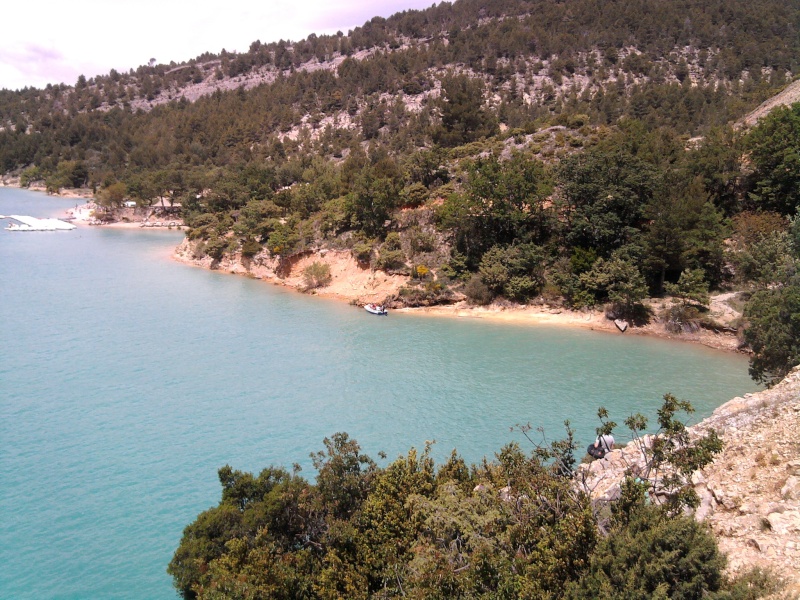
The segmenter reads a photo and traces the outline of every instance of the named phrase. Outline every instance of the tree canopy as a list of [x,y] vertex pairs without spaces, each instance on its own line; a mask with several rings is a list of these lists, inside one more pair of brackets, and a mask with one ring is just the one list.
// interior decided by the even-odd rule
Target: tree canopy
[[[657,491],[670,499],[664,504],[647,501],[648,484],[631,476],[622,483],[620,499],[608,506],[594,502],[575,474],[575,441],[567,423],[567,438],[547,444],[535,442],[530,454],[514,443],[502,448],[491,462],[468,466],[455,451],[438,467],[430,457],[430,446],[419,452],[413,449],[382,468],[361,452],[360,445],[341,432],[324,441],[324,450],[311,455],[318,474],[315,484],[273,466],[256,476],[224,467],[218,471],[223,493],[219,505],[204,512],[186,528],[168,570],[183,598],[454,598],[595,598],[610,591],[613,597],[724,598],[736,583],[722,578],[725,561],[708,529],[683,514],[685,506],[693,506],[689,474],[708,463],[721,447],[714,433],[692,442],[678,415],[692,407],[668,394],[658,415],[659,443],[642,445]],[[645,431],[646,418],[637,414],[626,421],[636,437]],[[763,583],[750,589],[753,599],[772,589]],[[615,425],[606,421],[604,432]]]

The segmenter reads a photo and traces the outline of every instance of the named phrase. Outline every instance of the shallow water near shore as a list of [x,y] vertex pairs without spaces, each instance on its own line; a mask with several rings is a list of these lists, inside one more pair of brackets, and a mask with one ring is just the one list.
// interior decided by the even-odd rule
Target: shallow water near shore
[[[543,326],[525,326],[395,314],[378,318],[345,303],[305,296],[260,281],[187,267],[168,258],[181,233],[83,227],[71,232],[15,233],[0,229],[0,485],[0,598],[175,598],[166,569],[184,527],[221,497],[216,470],[226,464],[245,471],[300,462],[305,477],[314,478],[309,453],[322,449],[322,438],[346,430],[374,459],[382,449],[391,458],[435,439],[434,456],[441,461],[455,447],[471,463],[511,442],[528,443],[509,427],[521,422],[543,427],[551,440],[563,434],[563,420],[570,419],[582,446],[593,440],[597,406],[605,405],[618,423],[637,410],[653,418],[664,392],[693,401],[698,421],[727,399],[757,389],[748,376],[746,357],[664,340]],[[55,217],[76,202],[0,187],[0,213]]]

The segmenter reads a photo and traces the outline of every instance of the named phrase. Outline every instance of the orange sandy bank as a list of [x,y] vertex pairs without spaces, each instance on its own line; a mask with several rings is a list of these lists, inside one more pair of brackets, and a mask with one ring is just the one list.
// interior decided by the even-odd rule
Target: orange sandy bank
[[[360,266],[348,250],[325,250],[311,251],[282,265],[275,259],[266,255],[258,255],[252,259],[230,258],[214,261],[209,257],[195,258],[192,242],[185,240],[175,251],[175,258],[184,263],[229,273],[245,275],[301,291],[304,287],[303,269],[316,262],[328,265],[331,273],[331,283],[310,292],[316,295],[361,305],[373,302],[381,303],[386,299],[397,294],[399,289],[408,283],[408,277],[373,270]],[[512,306],[491,305],[484,307],[468,305],[464,300],[451,305],[397,309],[392,312],[427,316],[486,319],[524,325],[542,324],[579,327],[622,335],[649,335],[676,340],[702,344],[719,350],[740,351],[739,342],[735,336],[703,330],[696,333],[672,334],[659,323],[652,323],[642,327],[630,327],[624,334],[599,310],[576,311],[544,305]],[[712,302],[711,317],[725,324],[739,315],[723,302]],[[661,300],[650,302],[654,313],[659,313]]]

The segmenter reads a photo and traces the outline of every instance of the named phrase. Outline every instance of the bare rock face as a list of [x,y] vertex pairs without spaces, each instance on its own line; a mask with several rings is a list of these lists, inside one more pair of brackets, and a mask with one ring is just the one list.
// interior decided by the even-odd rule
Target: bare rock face
[[217,261],[202,252],[202,241],[192,241],[187,238],[175,249],[174,258],[185,263],[223,272],[244,275],[301,290],[305,287],[303,272],[305,268],[316,262],[324,263],[330,268],[331,280],[328,284],[312,291],[318,294],[352,301],[361,304],[371,302],[383,302],[385,298],[397,293],[398,289],[408,281],[408,276],[394,274],[362,268],[349,251],[325,249],[310,250],[283,261],[265,250],[250,258],[243,257],[239,251],[231,256],[227,254]]
[[786,481],[780,492],[782,498],[789,501],[794,500],[800,500],[800,480],[797,476],[791,475]]
[[768,390],[736,399],[718,408],[711,417],[696,427],[699,432],[713,427],[725,441],[725,449],[715,462],[705,470],[706,488],[722,494],[711,511],[704,514],[699,510],[696,516],[707,521],[717,535],[721,549],[728,554],[730,570],[735,572],[755,566],[769,567],[793,581],[795,586],[800,586],[800,478],[797,473],[800,468],[800,369],[796,368],[779,384]]
[[[722,551],[728,555],[728,569],[734,573],[757,566],[770,568],[788,580],[792,590],[800,591],[800,367],[796,367],[782,382],[770,389],[736,398],[715,410],[712,416],[690,429],[692,434],[701,435],[713,428],[725,442],[724,450],[708,468],[692,475],[691,482],[701,501],[695,513],[696,518],[707,523],[715,533]],[[635,472],[645,463],[641,450],[633,442],[608,454],[606,458],[582,466],[578,474],[594,498],[601,501],[613,499],[626,472]]]

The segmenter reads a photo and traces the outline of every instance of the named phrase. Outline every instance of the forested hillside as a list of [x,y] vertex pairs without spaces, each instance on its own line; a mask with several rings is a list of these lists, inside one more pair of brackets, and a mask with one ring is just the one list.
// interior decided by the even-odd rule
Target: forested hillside
[[[782,375],[799,357],[790,330],[770,331],[771,312],[795,306],[799,227],[795,220],[800,184],[800,107],[779,109],[751,130],[735,130],[731,124],[792,81],[800,67],[800,2],[780,0],[507,1],[486,3],[463,0],[372,20],[346,35],[313,36],[297,42],[253,43],[248,53],[207,54],[185,64],[149,65],[130,72],[79,78],[75,85],[0,92],[0,170],[26,184],[44,183],[49,190],[88,185],[108,209],[130,198],[145,206],[157,201],[181,204],[193,256],[250,261],[278,258],[283,263],[325,248],[348,249],[364,268],[408,275],[408,285],[386,302],[412,306],[468,299],[472,303],[545,301],[575,307],[608,305],[610,314],[638,322],[652,318],[640,303],[645,296],[667,294],[681,300],[660,317],[672,328],[718,327],[702,313],[710,290],[734,285],[752,295],[745,338],[756,352],[752,375],[767,382]],[[309,288],[325,285],[325,265],[309,275]]]
[[[777,109],[748,130],[732,124],[797,78],[800,67],[800,0],[460,0],[370,21],[350,32],[290,42],[252,43],[247,53],[209,53],[183,64],[151,65],[18,92],[0,90],[0,172],[24,186],[89,187],[109,215],[127,199],[147,207],[158,201],[181,205],[191,252],[196,259],[286,263],[333,249],[351,253],[363,268],[405,275],[407,283],[387,304],[417,306],[467,299],[471,304],[545,302],[575,308],[605,305],[608,316],[636,324],[659,317],[675,332],[701,327],[720,329],[705,313],[710,290],[736,289],[745,303],[739,333],[752,350],[751,375],[770,385],[800,362],[800,104]],[[750,599],[774,590],[775,581],[758,571],[734,582],[722,577],[723,560],[709,532],[682,513],[696,503],[686,479],[721,449],[714,435],[691,444],[676,414],[689,406],[668,396],[657,420],[667,442],[651,446],[652,480],[630,473],[617,502],[598,508],[576,482],[574,440],[537,444],[530,454],[513,445],[500,451],[495,462],[469,467],[456,455],[437,469],[427,452],[408,454],[382,469],[344,434],[336,434],[315,457],[316,484],[277,467],[255,475],[221,468],[222,501],[189,526],[168,570],[184,598],[592,598],[596,597]],[[308,288],[324,287],[331,274],[322,262],[308,267]],[[641,301],[651,295],[672,297],[662,314],[654,315]],[[639,435],[646,426],[638,415],[625,423]]]
[[[59,85],[0,94],[0,121],[4,130],[0,166],[6,171],[50,160],[83,160],[93,184],[159,163],[230,165],[244,149],[298,138],[304,124],[323,155],[334,156],[358,141],[391,138],[390,148],[396,152],[436,142],[451,146],[492,131],[492,123],[521,128],[565,114],[584,114],[592,124],[615,124],[620,117],[643,119],[650,127],[664,125],[681,133],[697,133],[728,121],[784,85],[798,69],[800,9],[796,1],[758,0],[753,2],[693,1],[596,2],[581,0],[559,3],[515,0],[487,3],[466,0],[370,21],[347,35],[313,36],[298,42],[254,43],[246,54],[206,54],[186,64],[141,66],[135,71],[79,78],[74,86]],[[486,131],[470,131],[467,136],[436,131],[442,117],[439,96],[447,73],[467,76],[493,118]],[[195,99],[216,90],[242,89],[260,82],[267,84],[247,95],[219,94],[191,109],[178,103],[148,118],[132,118],[134,113],[184,98]],[[153,146],[151,136],[159,138],[160,145],[134,154],[136,148]]]

